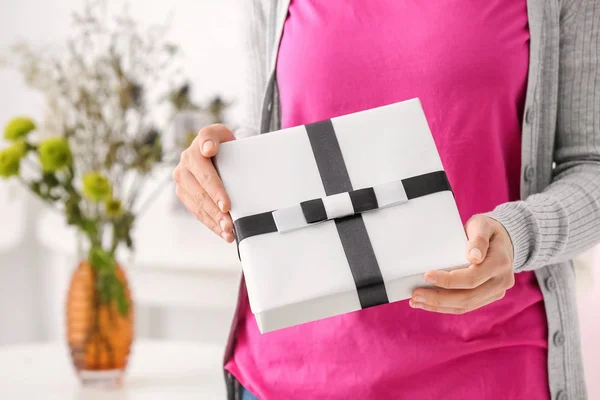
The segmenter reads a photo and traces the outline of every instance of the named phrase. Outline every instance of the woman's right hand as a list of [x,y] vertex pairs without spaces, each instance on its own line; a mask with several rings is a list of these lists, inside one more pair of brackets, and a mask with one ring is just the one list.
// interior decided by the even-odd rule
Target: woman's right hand
[[176,183],[176,194],[190,212],[195,215],[197,219],[230,244],[234,239],[233,230],[233,223],[229,214],[230,200],[210,158],[216,154],[220,143],[235,140],[234,134],[225,126],[220,124],[214,124],[200,130],[197,136],[189,147],[182,152],[179,163],[173,172],[173,178]]

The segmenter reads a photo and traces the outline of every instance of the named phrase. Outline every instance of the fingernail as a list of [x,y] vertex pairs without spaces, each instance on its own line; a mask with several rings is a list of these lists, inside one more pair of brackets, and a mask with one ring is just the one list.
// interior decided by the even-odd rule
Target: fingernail
[[206,153],[210,151],[214,148],[214,144],[213,141],[207,140],[203,145],[202,149],[204,153]]
[[412,299],[411,301],[410,299],[409,304],[412,308],[416,308],[420,309],[423,308],[423,304],[419,303],[415,303]]
[[225,240],[227,241],[228,239],[228,233],[224,232],[221,232],[220,236]]
[[422,296],[416,295],[418,296],[413,297],[413,302],[418,303],[426,303],[426,299]]
[[426,274],[424,278],[427,283],[429,283],[434,284],[436,281],[435,277],[432,275]]
[[223,218],[220,222],[220,226],[223,231],[226,231],[226,220],[224,219]]
[[225,212],[224,209],[224,202],[222,200],[218,200],[217,204],[218,204],[219,209],[223,212]]
[[477,248],[472,248],[469,253],[470,256],[476,260],[481,261],[483,256],[481,251]]

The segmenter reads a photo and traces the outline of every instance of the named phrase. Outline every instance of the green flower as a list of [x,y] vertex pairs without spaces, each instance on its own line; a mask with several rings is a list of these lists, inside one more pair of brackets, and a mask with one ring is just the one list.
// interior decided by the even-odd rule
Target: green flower
[[9,147],[13,148],[18,151],[22,159],[27,153],[29,149],[28,144],[23,140],[17,140]]
[[40,163],[44,172],[55,172],[71,165],[72,163],[72,154],[67,140],[62,137],[52,137],[41,142],[38,148]]
[[112,194],[112,187],[110,181],[105,176],[100,173],[96,172],[91,172],[84,175],[83,180],[83,191],[85,195],[88,199],[96,202],[100,202],[110,198]]
[[106,213],[108,216],[112,218],[119,217],[123,212],[122,202],[118,199],[110,198],[105,203],[105,207]]
[[10,121],[5,127],[4,134],[4,138],[10,141],[12,141],[26,137],[30,132],[36,129],[34,121],[29,118],[23,117],[17,117]]
[[0,151],[0,177],[4,178],[8,178],[19,174],[20,166],[20,161],[22,157],[19,149],[12,146]]

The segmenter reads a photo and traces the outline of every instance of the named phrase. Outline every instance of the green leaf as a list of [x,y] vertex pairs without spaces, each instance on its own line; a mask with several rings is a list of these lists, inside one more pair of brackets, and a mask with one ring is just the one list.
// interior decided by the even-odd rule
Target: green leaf
[[102,304],[105,305],[109,304],[112,297],[111,288],[112,275],[110,273],[106,273],[100,272],[97,276],[96,289],[100,298]]
[[89,254],[89,261],[92,266],[99,272],[99,278],[101,278],[105,275],[112,274],[113,276],[116,264],[114,258],[107,252],[97,247],[91,247]]
[[41,193],[40,182],[38,181],[34,181],[29,184],[31,189],[35,194],[40,195]]
[[130,212],[125,212],[119,219],[114,222],[114,232],[115,238],[122,242],[124,241],[128,248],[133,248],[133,241],[131,237],[131,232],[133,224],[135,220],[135,216]]
[[48,186],[46,187],[52,188],[58,186],[60,183],[58,179],[56,178],[55,174],[50,172],[47,172],[43,174],[42,181]]
[[126,316],[129,310],[129,305],[126,294],[124,284],[118,278],[116,271],[116,262],[111,254],[98,247],[92,247],[89,254],[90,263],[97,272],[97,284],[96,288],[101,300],[102,304],[107,305],[114,301],[119,313]]
[[65,203],[65,212],[67,219],[67,223],[70,225],[78,225],[76,226],[82,225],[83,219],[82,213],[79,205],[80,197],[76,194],[71,194]]
[[98,229],[97,222],[94,220],[87,219],[83,219],[81,223],[81,229],[85,232],[90,236],[95,237],[98,233]]
[[133,241],[130,235],[131,234],[127,234],[127,236],[125,238],[125,243],[128,249],[133,250]]
[[129,303],[126,296],[124,284],[121,281],[120,282],[116,276],[113,285],[113,293],[118,312],[125,317],[128,313],[129,309]]

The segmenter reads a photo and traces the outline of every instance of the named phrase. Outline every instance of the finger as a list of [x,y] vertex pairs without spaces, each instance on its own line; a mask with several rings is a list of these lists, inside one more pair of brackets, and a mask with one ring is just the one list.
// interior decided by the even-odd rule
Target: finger
[[467,252],[467,257],[470,263],[477,265],[481,263],[485,259],[489,247],[489,243],[494,232],[493,226],[491,225],[488,217],[481,215],[475,215],[467,221],[465,228],[468,239]]
[[225,125],[219,124],[214,124],[203,128],[199,132],[197,138],[197,144],[200,149],[203,156],[209,158],[214,156],[218,151],[218,144],[236,139],[233,134]]
[[473,289],[461,289],[457,290],[433,288],[418,288],[413,292],[412,299],[413,303],[420,303],[439,308],[457,308],[470,309],[481,301],[505,292],[502,280],[498,278],[487,281],[486,283]]
[[217,206],[204,189],[200,185],[192,174],[188,171],[183,171],[181,181],[180,179],[180,184],[185,191],[192,196],[197,206],[203,208],[206,213],[219,225],[222,231],[227,232],[233,232],[233,223],[228,213],[223,213]]
[[450,271],[437,270],[429,271],[425,274],[425,281],[441,288],[450,289],[472,289],[480,286],[492,278],[498,273],[489,263],[478,266],[471,266],[466,268],[462,268]]
[[512,262],[508,254],[502,251],[494,248],[489,250],[485,261],[479,265],[471,265],[470,267],[457,269],[450,271],[437,270],[429,271],[425,274],[425,281],[441,288],[450,289],[472,289],[482,285],[486,282],[495,277],[502,277],[514,280],[514,276]]
[[202,223],[210,229],[216,234],[229,243],[233,241],[233,233],[223,232],[218,224],[206,213],[202,207],[198,206],[194,199],[195,198],[191,195],[180,186],[178,185],[176,188],[176,193],[178,197],[182,202],[187,209],[191,213]]
[[455,308],[439,308],[431,306],[424,304],[413,304],[412,301],[409,303],[412,308],[420,309],[426,311],[439,313],[444,314],[449,314],[460,315],[465,313],[465,311],[461,309]]
[[467,308],[457,307],[438,307],[423,303],[416,303],[412,300],[409,301],[409,305],[413,308],[420,309],[427,311],[440,313],[447,314],[452,314],[459,315],[467,313],[475,310],[485,306],[501,299],[504,297],[504,294],[497,294],[497,295],[489,297],[471,305],[471,306]]
[[212,218],[208,218],[208,215],[206,215],[202,207],[198,206],[194,197],[190,194],[181,186],[177,184],[176,189],[176,195],[184,205],[188,211],[192,214],[207,227],[220,236],[222,232],[221,228],[216,223]]
[[180,165],[181,170],[174,172],[174,177],[176,181],[180,180],[186,175],[182,172],[186,170],[192,173],[199,185],[200,185],[224,214],[230,210],[230,200],[226,193],[220,178],[210,159],[203,156],[200,152],[198,146],[192,145],[182,153]]

